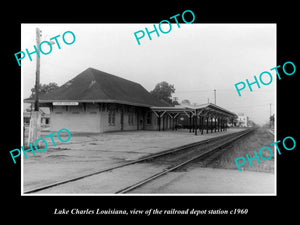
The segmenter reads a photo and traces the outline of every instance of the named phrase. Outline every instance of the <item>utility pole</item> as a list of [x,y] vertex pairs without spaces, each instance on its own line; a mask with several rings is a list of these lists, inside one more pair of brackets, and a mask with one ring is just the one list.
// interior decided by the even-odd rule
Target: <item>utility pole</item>
[[214,103],[216,106],[216,89],[214,89]]
[[[34,111],[31,112],[31,116],[29,130],[28,138],[28,142],[27,144],[31,143],[33,145],[36,140],[40,137],[41,126],[41,119],[39,111],[39,97],[40,77],[40,48],[39,50],[41,32],[39,28],[36,28],[36,45],[38,52],[36,58],[36,73],[35,90],[34,107]],[[24,147],[27,143],[23,143]]]
[[[39,96],[40,72],[40,57],[37,56],[36,60],[36,74],[35,91],[35,98],[34,107],[34,111],[39,111]],[[38,54],[40,54],[40,50],[39,48],[40,42],[40,38],[41,32],[39,28],[36,28],[36,45],[38,50]]]

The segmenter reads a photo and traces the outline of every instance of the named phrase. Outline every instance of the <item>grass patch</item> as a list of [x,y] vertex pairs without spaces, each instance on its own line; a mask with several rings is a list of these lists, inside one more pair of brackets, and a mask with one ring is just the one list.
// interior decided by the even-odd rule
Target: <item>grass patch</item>
[[[238,170],[237,166],[234,160],[239,157],[245,157],[246,159],[246,163],[240,167],[243,170],[263,172],[267,172],[274,173],[274,163],[275,165],[274,156],[274,148],[269,145],[274,142],[274,137],[266,130],[262,128],[259,128],[249,135],[239,140],[228,146],[228,150],[223,152],[224,153],[218,156],[209,163],[208,162],[207,167],[219,168],[228,169],[234,169]],[[273,155],[271,159],[265,160],[261,159],[259,155],[259,150],[264,146],[268,146],[273,150]],[[251,167],[245,155],[248,154],[250,159],[255,156],[254,152],[255,150],[260,159],[260,163],[259,164],[256,158],[251,161],[253,167]],[[262,151],[262,156],[265,158],[269,158],[270,152],[266,150]]]

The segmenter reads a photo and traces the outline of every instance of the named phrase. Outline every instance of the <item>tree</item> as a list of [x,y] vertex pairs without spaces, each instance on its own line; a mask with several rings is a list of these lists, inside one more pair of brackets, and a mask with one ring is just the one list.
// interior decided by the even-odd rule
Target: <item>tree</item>
[[[52,92],[56,89],[58,88],[58,87],[57,83],[53,82],[48,83],[50,84],[43,84],[41,85],[40,83],[39,90],[39,94],[44,94]],[[30,98],[34,98],[35,96],[35,88],[32,88],[31,90],[32,94],[31,94]]]
[[177,100],[173,100],[172,103],[173,106],[177,105],[181,105],[180,104]]
[[187,99],[184,100],[183,101],[182,99],[181,104],[189,106],[191,105],[190,101]]
[[173,93],[175,93],[175,90],[174,85],[169,84],[165,81],[161,81],[163,82],[158,83],[155,87],[150,93],[155,97],[168,103],[173,105],[172,98],[171,98]]

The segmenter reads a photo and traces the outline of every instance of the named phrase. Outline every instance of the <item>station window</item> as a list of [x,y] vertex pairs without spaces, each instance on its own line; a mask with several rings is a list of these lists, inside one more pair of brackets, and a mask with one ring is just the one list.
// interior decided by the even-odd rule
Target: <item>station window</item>
[[146,123],[147,125],[151,125],[152,123],[152,113],[151,112],[147,112],[146,115]]
[[115,124],[115,110],[109,110],[108,115],[108,121],[109,125],[114,126]]

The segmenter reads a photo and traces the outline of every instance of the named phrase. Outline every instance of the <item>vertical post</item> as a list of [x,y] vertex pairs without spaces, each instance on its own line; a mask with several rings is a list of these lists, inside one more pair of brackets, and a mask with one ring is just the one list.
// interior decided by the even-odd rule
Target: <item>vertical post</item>
[[206,127],[206,132],[208,135],[208,131],[209,127],[208,124],[209,116],[207,116]]
[[215,126],[214,124],[215,132],[217,131],[217,118],[216,117],[214,118],[215,122],[214,120],[215,124],[214,122]]
[[38,28],[36,28],[36,44],[38,51],[39,54],[37,54],[36,59],[36,74],[35,91],[35,98],[34,107],[34,111],[39,111],[39,92],[40,74],[40,56],[39,58],[40,52],[39,46],[40,44],[40,29]]
[[191,125],[192,127],[191,122],[191,112],[189,112],[189,133],[191,133]]
[[224,118],[222,116],[221,125],[221,130],[224,131]]
[[195,109],[195,135],[197,135],[197,128],[198,130],[197,122],[198,118],[197,113],[197,109]]
[[203,136],[204,124],[204,117],[202,115],[201,120],[201,133]]
[[175,114],[172,113],[171,115],[172,119],[172,129],[174,132],[175,128]]
[[222,118],[222,131],[224,131],[224,118]]
[[158,129],[160,132],[161,120],[161,115],[162,114],[158,113]]
[[[34,109],[34,110],[31,114],[30,124],[29,128],[28,143],[33,143],[39,138],[40,134],[40,127],[41,119],[39,111],[39,98],[40,70],[40,57],[39,59],[40,53],[39,47],[40,43],[40,32],[41,32],[39,28],[36,28],[36,43],[38,51],[38,53],[36,57],[36,71],[35,90]],[[36,147],[39,147],[39,143],[38,146]]]
[[120,121],[121,125],[120,123],[121,127],[121,131],[125,130],[124,129],[124,106],[123,104],[120,108]]
[[202,132],[201,133],[202,128],[202,118],[199,114],[199,129],[200,135]]
[[137,121],[137,130],[139,130],[140,126],[139,122],[140,116],[139,110],[140,111],[137,107],[136,114],[137,112],[136,116],[137,115],[136,119]]
[[165,115],[166,115],[165,118],[166,126],[165,127],[167,131],[169,128],[169,118],[170,118],[166,112]]
[[216,106],[216,89],[214,89],[214,103]]
[[194,132],[195,124],[195,118],[193,114],[192,119],[192,132]]

